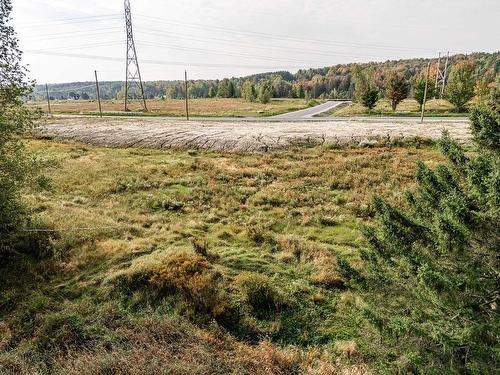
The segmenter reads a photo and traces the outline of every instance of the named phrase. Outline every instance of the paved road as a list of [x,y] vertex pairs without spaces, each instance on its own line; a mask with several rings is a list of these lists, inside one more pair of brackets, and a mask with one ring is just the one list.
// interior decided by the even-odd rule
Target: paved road
[[[361,122],[384,123],[403,123],[410,122],[412,123],[420,121],[420,117],[408,117],[396,116],[378,117],[374,116],[370,117],[366,116],[344,117],[318,117],[298,118],[294,117],[288,118],[281,118],[281,115],[273,117],[217,117],[192,117],[191,120],[198,122],[218,122],[216,123],[227,122],[232,123],[239,122],[246,123],[250,122],[255,123],[261,122],[266,123],[278,123],[282,122],[286,123],[297,122],[301,123],[308,122]],[[126,116],[122,115],[111,116],[106,115],[103,119],[125,119],[141,121],[145,119],[154,119],[168,121],[186,121],[183,117],[135,115]],[[425,123],[467,123],[470,121],[465,117],[429,117],[425,119]],[[62,114],[56,114],[51,117],[55,119],[82,118],[90,119],[99,117],[98,116]]]
[[339,106],[350,102],[344,101],[326,101],[328,102],[313,107],[293,112],[287,113],[280,115],[272,117],[274,119],[280,119],[284,120],[289,119],[309,119],[320,114],[331,110]]
[[282,120],[278,122],[268,121],[205,121],[195,120],[188,123],[184,120],[178,119],[150,118],[107,118],[61,117],[47,120],[46,124],[39,131],[38,135],[45,138],[64,140],[74,140],[100,146],[113,147],[137,147],[163,149],[200,149],[229,152],[250,152],[282,149],[294,145],[357,142],[383,137],[393,139],[413,137],[439,138],[443,130],[448,130],[451,136],[460,141],[467,141],[470,137],[469,124],[465,121],[435,121],[421,124],[416,120],[392,118],[388,121],[370,118],[369,121],[359,120],[301,121],[288,121]]

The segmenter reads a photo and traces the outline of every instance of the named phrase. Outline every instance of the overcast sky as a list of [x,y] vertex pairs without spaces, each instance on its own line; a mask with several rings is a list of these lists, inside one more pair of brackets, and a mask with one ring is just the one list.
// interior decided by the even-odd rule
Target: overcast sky
[[[186,68],[191,78],[222,78],[228,76],[241,76],[264,71],[287,70],[294,72],[299,68],[320,67],[349,62],[382,61],[389,59],[437,56],[438,52],[467,53],[480,51],[491,52],[500,50],[499,38],[500,0],[229,0],[131,0],[136,46],[144,80],[181,79]],[[13,22],[18,34],[32,77],[40,83],[72,82],[93,80],[93,71],[98,69],[101,80],[124,80],[125,35],[123,11],[123,0],[14,0]]]

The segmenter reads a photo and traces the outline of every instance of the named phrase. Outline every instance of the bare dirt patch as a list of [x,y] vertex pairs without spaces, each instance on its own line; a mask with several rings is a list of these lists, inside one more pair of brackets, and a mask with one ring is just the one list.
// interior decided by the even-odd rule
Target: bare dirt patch
[[38,137],[80,141],[97,146],[116,147],[137,147],[159,149],[199,149],[229,152],[251,152],[283,149],[291,146],[308,144],[312,145],[354,142],[383,138],[396,139],[418,137],[435,139],[439,138],[444,130],[448,131],[452,137],[463,143],[470,138],[469,122],[460,121],[432,122],[421,124],[417,121],[387,120],[373,121],[353,120],[288,122],[252,121],[221,121],[198,120],[187,122],[182,120],[159,118],[108,118],[65,117],[48,120],[38,132]]

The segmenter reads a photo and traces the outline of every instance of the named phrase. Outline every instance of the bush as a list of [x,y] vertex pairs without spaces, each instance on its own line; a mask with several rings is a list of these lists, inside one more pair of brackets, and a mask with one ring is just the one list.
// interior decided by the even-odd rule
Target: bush
[[282,302],[278,292],[274,286],[272,281],[267,275],[251,272],[243,272],[236,277],[235,284],[240,291],[246,303],[248,303],[254,310],[275,310]]
[[474,107],[470,114],[472,131],[474,137],[474,141],[481,146],[491,150],[500,150],[500,114],[489,107]]
[[208,313],[215,316],[219,315],[224,306],[219,293],[222,276],[214,269],[205,257],[196,254],[182,253],[178,253],[167,258],[156,268],[149,274],[149,283],[155,288],[163,293],[173,293],[178,292],[182,294],[186,301],[198,311]]

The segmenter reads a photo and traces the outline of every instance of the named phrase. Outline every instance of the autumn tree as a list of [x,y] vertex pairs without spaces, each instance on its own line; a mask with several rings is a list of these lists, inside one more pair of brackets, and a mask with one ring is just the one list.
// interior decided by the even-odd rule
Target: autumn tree
[[242,86],[241,91],[241,96],[244,100],[248,102],[252,102],[255,101],[257,95],[256,94],[256,90],[254,85],[252,81],[247,80]]
[[353,69],[353,78],[355,86],[355,97],[357,102],[362,104],[365,107],[371,112],[375,106],[379,99],[379,91],[374,82],[374,71],[371,69],[367,69],[363,70],[359,65],[355,65]]
[[359,65],[355,65],[352,70],[352,75],[355,87],[354,95],[356,102],[361,103],[363,102],[363,97],[370,87],[367,76],[363,70]]
[[475,81],[474,74],[474,63],[467,60],[461,60],[453,66],[450,72],[448,83],[446,89],[446,96],[448,99],[455,107],[458,112],[464,112],[466,104],[473,98],[474,94]]
[[485,99],[487,98],[490,92],[490,80],[484,77],[476,81],[474,88],[474,94],[477,99],[478,103],[483,104]]
[[387,80],[386,89],[386,96],[390,101],[392,110],[396,111],[398,104],[402,101],[408,97],[410,86],[408,82],[405,77],[401,74],[392,71]]

